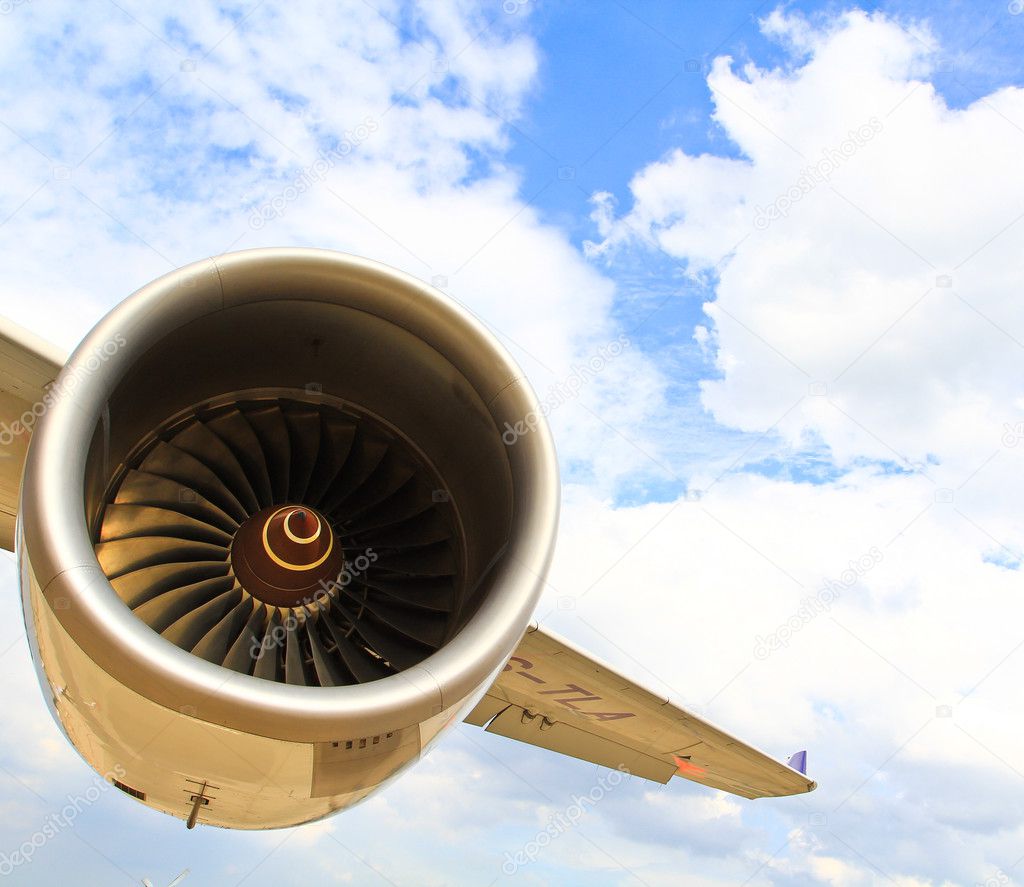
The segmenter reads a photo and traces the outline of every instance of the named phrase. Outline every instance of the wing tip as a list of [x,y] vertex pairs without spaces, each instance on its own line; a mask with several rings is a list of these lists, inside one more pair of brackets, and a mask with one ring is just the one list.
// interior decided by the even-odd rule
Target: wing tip
[[807,777],[807,750],[797,751],[787,759],[786,764],[791,768],[805,777],[807,785],[804,791],[808,793],[814,791],[818,786],[817,782]]

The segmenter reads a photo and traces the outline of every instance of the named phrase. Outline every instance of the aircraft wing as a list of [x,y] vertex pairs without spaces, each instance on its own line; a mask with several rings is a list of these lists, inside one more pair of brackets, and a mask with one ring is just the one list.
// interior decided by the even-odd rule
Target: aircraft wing
[[[31,429],[45,403],[46,389],[57,377],[66,359],[58,348],[0,316],[0,547],[13,551],[14,529],[22,472]],[[37,403],[36,413],[31,412]]]
[[532,624],[500,676],[465,721],[491,732],[611,768],[623,768],[636,775],[664,784],[676,775],[747,798],[782,796],[812,791],[817,784],[805,776],[806,752],[799,752],[790,758],[791,766],[778,761],[618,673],[568,641]]

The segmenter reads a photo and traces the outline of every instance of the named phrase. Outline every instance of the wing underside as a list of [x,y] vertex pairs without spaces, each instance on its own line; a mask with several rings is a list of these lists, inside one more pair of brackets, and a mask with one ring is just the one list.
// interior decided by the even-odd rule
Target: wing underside
[[677,776],[748,798],[792,795],[813,790],[817,785],[800,771],[769,756],[619,674],[564,639],[531,625],[502,674],[465,721],[497,734],[611,768],[619,768],[662,784]]

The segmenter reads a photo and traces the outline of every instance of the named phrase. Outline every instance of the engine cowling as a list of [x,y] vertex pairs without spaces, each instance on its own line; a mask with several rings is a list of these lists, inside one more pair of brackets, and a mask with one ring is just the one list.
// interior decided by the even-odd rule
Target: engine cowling
[[[60,725],[89,764],[146,804],[185,819],[238,828],[282,827],[316,819],[359,801],[420,757],[426,747],[476,702],[515,648],[533,612],[553,548],[559,495],[555,457],[537,400],[509,355],[473,317],[435,289],[377,263],[324,250],[272,249],[231,254],[189,265],[143,288],[106,315],[68,360],[29,446],[17,534],[26,619],[42,685]],[[532,431],[509,445],[501,434],[527,417]]]

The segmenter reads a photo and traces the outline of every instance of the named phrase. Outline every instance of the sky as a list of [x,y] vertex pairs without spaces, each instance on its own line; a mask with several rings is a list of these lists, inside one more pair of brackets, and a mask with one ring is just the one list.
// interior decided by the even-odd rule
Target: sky
[[600,770],[461,725],[400,781],[362,805],[311,827],[259,834],[195,829],[104,789],[51,722],[30,664],[12,558],[0,561],[0,701],[0,854],[12,852],[72,797],[98,797],[3,880],[12,884],[169,882],[188,867],[184,884],[529,885],[900,885],[1024,885],[1024,714],[1018,705],[1024,669],[1023,520],[1024,352],[1024,5],[1017,0],[944,4],[482,0],[204,3],[0,1],[0,313],[70,350],[105,312],[145,282],[188,262],[234,249],[276,245],[327,247],[375,258],[432,283],[482,318],[522,366],[541,397],[553,397],[577,367],[623,336],[629,345],[550,416],[565,488],[558,551],[536,617],[627,673],[779,757],[806,747],[813,794],[750,802],[684,782],[621,781],[571,829],[510,875],[505,864],[601,778]]

